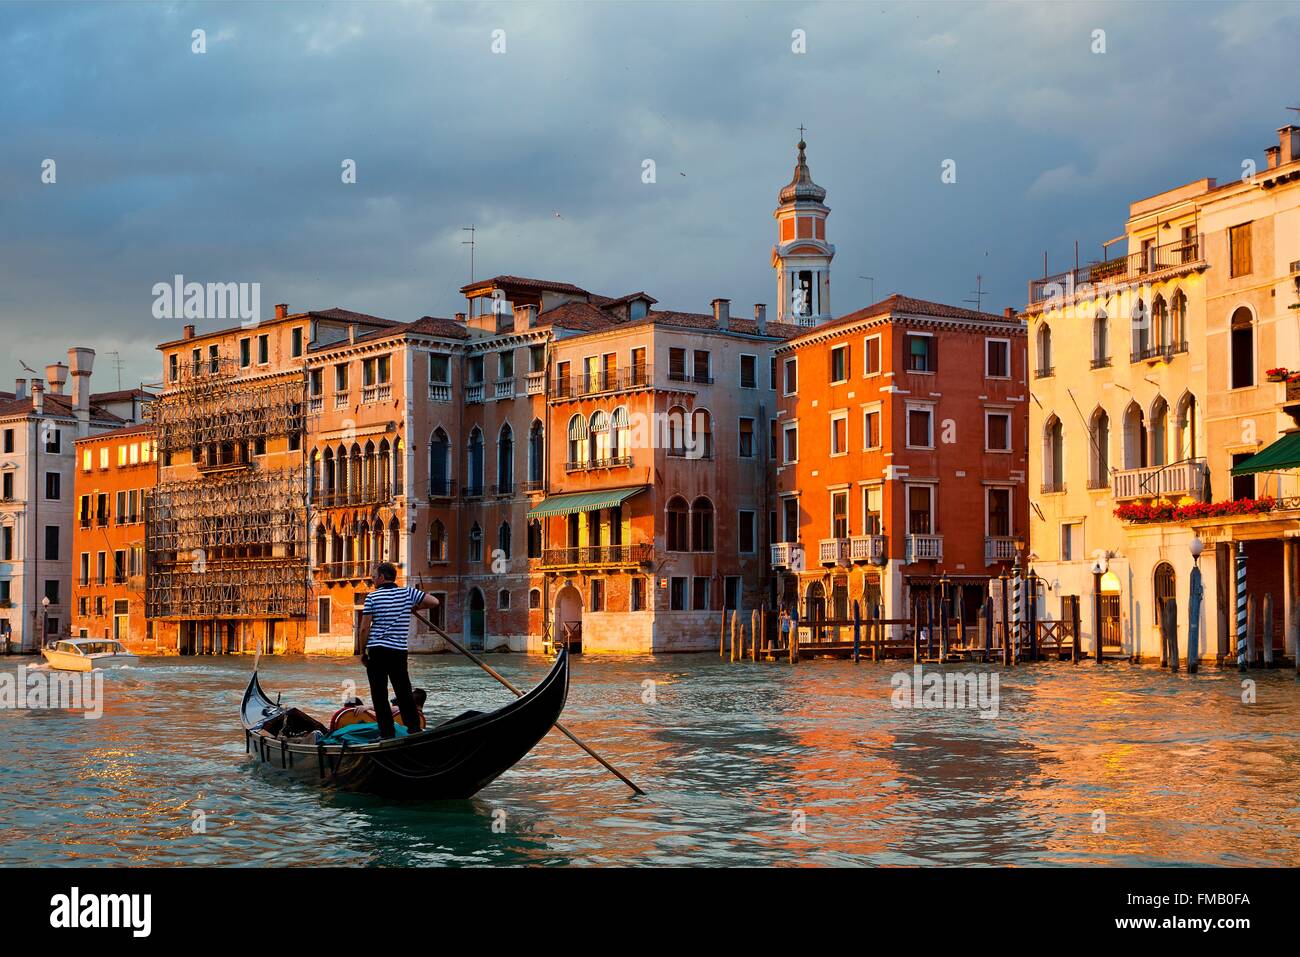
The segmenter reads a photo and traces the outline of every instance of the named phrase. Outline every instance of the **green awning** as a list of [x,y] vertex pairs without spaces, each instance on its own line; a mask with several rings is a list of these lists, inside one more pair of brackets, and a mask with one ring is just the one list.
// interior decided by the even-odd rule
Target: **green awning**
[[1250,458],[1232,468],[1231,474],[1235,476],[1300,468],[1300,430],[1285,433],[1282,437]]
[[528,517],[558,516],[617,507],[629,498],[647,489],[650,486],[638,486],[626,488],[563,494],[550,496],[528,511]]

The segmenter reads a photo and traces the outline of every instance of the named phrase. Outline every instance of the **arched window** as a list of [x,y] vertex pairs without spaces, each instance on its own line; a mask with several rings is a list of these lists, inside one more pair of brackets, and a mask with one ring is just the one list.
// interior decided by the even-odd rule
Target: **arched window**
[[714,547],[714,510],[711,502],[708,498],[701,496],[695,500],[691,508],[691,533],[692,551],[701,552],[712,552]]
[[401,548],[401,538],[400,525],[397,518],[393,517],[390,521],[388,527],[387,544],[385,560],[395,563],[402,563]]
[[681,456],[685,454],[685,431],[688,427],[686,410],[680,406],[674,406],[669,409],[665,419],[666,440],[665,444],[669,455]]
[[501,553],[501,557],[507,560],[511,559],[511,537],[512,539],[511,527],[508,522],[502,522],[498,530],[497,547]]
[[1106,412],[1100,408],[1094,411],[1090,424],[1090,455],[1089,488],[1105,488],[1109,482],[1109,451],[1110,431],[1109,418]]
[[362,455],[360,447],[354,444],[352,447],[349,465],[348,486],[348,504],[359,504],[362,500]]
[[387,500],[393,490],[391,469],[392,461],[391,450],[388,442],[385,438],[379,445],[376,463],[376,497],[381,501]]
[[1166,601],[1176,598],[1176,582],[1174,568],[1167,562],[1161,562],[1154,570],[1153,583],[1154,613],[1153,618],[1158,629],[1162,628]]
[[324,452],[322,468],[322,503],[327,506],[333,504],[337,486],[336,470],[333,450],[328,448]]
[[1093,321],[1093,353],[1092,368],[1098,368],[1110,365],[1108,334],[1108,315],[1104,309],[1099,309]]
[[589,434],[586,419],[582,414],[577,413],[570,418],[568,428],[568,456],[567,460],[569,468],[576,468],[585,462],[586,442]]
[[1040,325],[1037,337],[1037,377],[1051,376],[1053,368],[1052,345],[1052,335],[1050,326],[1044,323]]
[[1125,411],[1123,423],[1123,435],[1124,469],[1142,468],[1148,466],[1148,436],[1145,416],[1140,406],[1135,402],[1131,402]]
[[1177,445],[1176,452],[1178,460],[1199,458],[1198,424],[1198,412],[1196,399],[1192,393],[1188,392],[1183,395],[1178,404],[1176,412],[1175,425],[1177,432]]
[[707,459],[713,459],[713,447],[712,420],[711,415],[707,409],[695,409],[691,415],[691,421],[688,439],[688,457]]
[[501,610],[508,610],[510,607],[510,593],[508,589],[500,589],[498,593],[498,608]]
[[540,520],[534,519],[528,523],[527,530],[527,557],[532,558],[538,558],[542,557],[542,528]]
[[545,450],[544,445],[544,428],[540,420],[534,420],[530,428],[528,443],[528,482],[538,484],[543,481],[543,471]]
[[472,526],[469,535],[469,560],[475,562],[481,562],[483,559],[483,532],[477,521]]
[[1243,306],[1236,309],[1231,318],[1230,346],[1231,352],[1231,388],[1243,388],[1253,386],[1255,381],[1253,319],[1250,309]]
[[362,487],[362,501],[368,503],[376,500],[377,480],[377,459],[376,448],[372,441],[368,441],[364,447],[363,458]]
[[531,589],[529,593],[529,608],[535,610],[541,608],[541,593],[540,589]]
[[1063,425],[1058,416],[1052,414],[1046,423],[1044,433],[1044,451],[1043,492],[1064,491],[1064,458]]
[[468,444],[467,477],[466,494],[472,496],[481,496],[483,492],[484,472],[484,441],[482,432],[476,425],[471,432]]
[[834,581],[832,588],[832,617],[842,621],[850,618],[849,605],[849,591],[847,579],[839,578]]
[[679,496],[675,496],[667,503],[667,541],[666,548],[670,551],[689,551],[689,511],[686,501]]
[[391,471],[392,484],[392,495],[405,495],[404,472],[404,441],[399,438],[393,443],[393,455]]
[[450,487],[452,471],[450,443],[446,432],[440,427],[434,431],[430,444],[429,460],[430,488],[430,495],[446,496],[451,493]]
[[1147,307],[1143,299],[1139,298],[1135,301],[1131,314],[1131,319],[1133,346],[1133,354],[1132,359],[1135,361],[1146,356],[1150,347],[1150,315]]
[[588,453],[588,461],[593,465],[605,462],[609,456],[609,416],[603,411],[596,411],[591,416],[589,428]]
[[1176,351],[1185,351],[1187,296],[1179,289],[1173,296],[1169,320],[1169,325],[1172,347]]
[[611,428],[612,426],[611,445],[612,454],[620,460],[626,459],[629,454],[629,413],[627,407],[620,406],[613,410]]
[[323,567],[327,564],[326,531],[324,525],[317,526],[315,539],[316,551],[315,559],[317,567]]
[[1152,338],[1152,344],[1162,352],[1168,351],[1171,347],[1168,311],[1165,300],[1162,295],[1157,294],[1153,302],[1151,320],[1153,333]]
[[513,490],[513,433],[508,423],[503,425],[499,433],[497,445],[497,491],[501,494],[510,494]]
[[445,527],[441,520],[435,520],[429,529],[429,563],[444,562],[448,561],[447,548],[447,537]]
[[1163,397],[1158,396],[1152,406],[1150,432],[1150,452],[1149,461],[1152,466],[1165,466],[1168,462],[1168,404]]

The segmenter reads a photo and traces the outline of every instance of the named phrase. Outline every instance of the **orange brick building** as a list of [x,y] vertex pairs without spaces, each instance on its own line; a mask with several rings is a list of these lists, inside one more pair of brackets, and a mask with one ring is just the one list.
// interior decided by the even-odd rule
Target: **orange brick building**
[[817,326],[781,346],[776,353],[780,386],[776,427],[778,539],[770,554],[783,603],[798,608],[801,618],[849,619],[855,599],[889,618],[909,618],[918,602],[937,597],[943,576],[970,624],[987,593],[987,581],[1006,570],[1027,530],[1027,442],[1026,335],[1023,323],[1011,313],[998,316],[896,295],[877,304]]
[[138,654],[156,652],[152,624],[145,618],[145,498],[156,482],[157,468],[152,426],[142,423],[76,440],[76,514],[73,531],[73,619],[70,633],[86,637],[118,639]]

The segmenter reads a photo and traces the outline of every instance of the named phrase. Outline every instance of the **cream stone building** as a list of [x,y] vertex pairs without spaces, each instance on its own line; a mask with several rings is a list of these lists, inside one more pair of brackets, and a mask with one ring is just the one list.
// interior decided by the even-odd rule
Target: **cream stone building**
[[1300,400],[1300,382],[1287,384],[1279,370],[1300,365],[1300,128],[1286,126],[1268,152],[1266,168],[1227,183],[1202,178],[1131,204],[1122,238],[1128,252],[1030,283],[1028,309],[1031,356],[1030,463],[1032,566],[1043,579],[1039,608],[1046,619],[1068,619],[1078,601],[1085,649],[1092,650],[1098,632],[1107,655],[1160,660],[1163,600],[1178,599],[1180,653],[1187,651],[1187,614],[1193,538],[1205,544],[1200,563],[1205,585],[1199,652],[1210,660],[1235,655],[1234,567],[1244,557],[1251,597],[1259,606],[1261,634],[1266,594],[1276,610],[1273,647],[1293,655],[1296,641],[1296,538],[1300,508],[1295,480],[1300,454],[1289,454]]

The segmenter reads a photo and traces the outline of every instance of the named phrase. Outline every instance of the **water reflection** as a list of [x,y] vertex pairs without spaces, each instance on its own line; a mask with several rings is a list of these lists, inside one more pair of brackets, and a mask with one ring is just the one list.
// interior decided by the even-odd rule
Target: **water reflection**
[[[329,791],[246,758],[236,714],[250,664],[247,659],[144,659],[140,668],[106,674],[105,715],[95,722],[56,712],[0,712],[0,731],[7,743],[0,863],[60,863],[261,865],[870,864],[1300,864],[1296,822],[1300,771],[1300,689],[1288,672],[1253,672],[1258,702],[1244,705],[1236,673],[1168,674],[1152,668],[1048,665],[1010,670],[979,666],[1001,676],[1000,713],[991,721],[972,710],[897,710],[890,703],[892,664],[727,665],[707,656],[576,660],[566,724],[651,793],[638,799],[564,738],[553,732],[527,759],[469,802],[403,803]],[[263,659],[264,686],[310,711],[330,713],[363,676],[355,660]],[[447,657],[417,658],[412,671],[438,713],[499,707],[510,695],[468,663]],[[519,686],[531,686],[547,672],[546,661],[504,656],[492,662]],[[0,669],[29,662],[3,658]]]

